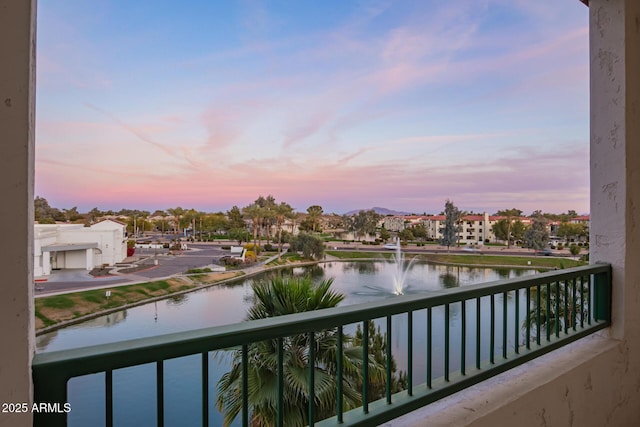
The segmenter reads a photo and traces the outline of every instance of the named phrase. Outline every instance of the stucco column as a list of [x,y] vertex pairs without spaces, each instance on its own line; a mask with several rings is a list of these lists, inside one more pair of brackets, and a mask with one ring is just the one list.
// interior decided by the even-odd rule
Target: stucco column
[[[35,82],[35,0],[3,0],[0,4],[0,138],[3,154],[0,158],[0,192],[3,201],[0,205],[0,222],[3,226],[3,244],[0,248],[0,271],[2,275],[0,286],[0,340],[2,347],[0,354],[0,403],[30,403],[32,399],[31,362],[34,350],[33,293],[33,209]],[[28,413],[0,413],[0,427],[32,426],[32,416]]]
[[590,0],[591,114],[591,262],[605,261],[613,264],[613,318],[612,337],[620,339],[639,339],[640,311],[638,307],[640,284],[640,49],[640,3],[636,0]]
[[90,248],[85,250],[86,256],[85,269],[89,271],[93,269],[94,265],[93,254],[94,248]]

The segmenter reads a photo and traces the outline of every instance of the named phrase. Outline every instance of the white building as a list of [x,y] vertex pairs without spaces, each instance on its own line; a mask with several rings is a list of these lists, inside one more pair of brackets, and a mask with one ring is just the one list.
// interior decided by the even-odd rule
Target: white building
[[86,228],[83,224],[34,224],[34,276],[46,276],[56,269],[83,269],[90,270],[97,266],[105,265],[112,265],[123,260],[126,256],[126,225],[115,220],[104,220]]

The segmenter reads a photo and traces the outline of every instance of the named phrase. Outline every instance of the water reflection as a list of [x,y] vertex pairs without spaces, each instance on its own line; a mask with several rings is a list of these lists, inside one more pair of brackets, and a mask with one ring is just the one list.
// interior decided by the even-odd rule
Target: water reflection
[[171,296],[167,298],[167,304],[170,305],[175,305],[177,306],[185,304],[188,300],[189,299],[188,294],[184,293],[186,294],[180,294]]
[[367,274],[371,275],[379,273],[379,264],[371,262],[344,262],[343,265],[343,272],[356,272],[363,275]]

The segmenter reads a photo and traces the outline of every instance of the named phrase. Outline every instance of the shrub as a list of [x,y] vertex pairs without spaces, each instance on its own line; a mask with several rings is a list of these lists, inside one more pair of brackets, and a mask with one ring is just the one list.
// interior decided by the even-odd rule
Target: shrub
[[257,258],[255,253],[252,251],[248,250],[245,254],[245,263],[251,263],[255,262]]
[[254,244],[252,243],[248,243],[243,246],[246,251],[249,252],[253,252],[255,257],[256,252],[258,255],[261,251],[261,247],[259,245],[255,245],[255,250],[254,248]]
[[274,248],[272,244],[268,243],[267,242],[264,246],[264,250],[267,251],[273,251],[273,247]]

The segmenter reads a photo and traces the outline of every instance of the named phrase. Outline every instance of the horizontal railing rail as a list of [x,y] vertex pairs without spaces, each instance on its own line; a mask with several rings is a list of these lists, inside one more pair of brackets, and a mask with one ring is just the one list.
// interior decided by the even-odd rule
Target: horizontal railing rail
[[[387,333],[386,397],[370,403],[368,398],[367,381],[363,379],[362,407],[347,411],[342,410],[342,368],[338,368],[337,414],[332,418],[315,422],[314,399],[310,399],[308,418],[311,425],[368,425],[385,422],[484,380],[608,326],[611,318],[611,267],[607,264],[595,264],[522,277],[414,295],[403,295],[380,301],[295,314],[234,324],[74,349],[35,354],[32,366],[36,402],[67,404],[67,384],[70,378],[97,373],[105,373],[105,425],[113,424],[113,370],[150,363],[156,363],[157,391],[157,424],[164,425],[164,361],[179,357],[202,354],[202,425],[208,425],[209,404],[209,351],[237,349],[243,353],[242,424],[249,425],[251,412],[246,384],[248,349],[252,344],[269,340],[277,341],[280,359],[278,377],[282,377],[283,338],[301,334],[309,336],[309,360],[314,351],[314,337],[317,332],[337,330],[339,355],[343,351],[343,327],[360,323],[364,335],[362,360],[369,360],[366,335],[368,322],[386,318]],[[401,314],[407,317],[407,390],[392,394],[390,390],[392,316]],[[444,311],[444,373],[433,379],[431,367],[435,356],[432,352],[433,314],[441,306]],[[459,340],[460,354],[455,358],[460,364],[455,370],[451,368],[449,325],[450,309],[455,304],[460,304],[461,328]],[[420,311],[427,311],[427,347],[415,349],[413,315]],[[413,353],[426,353],[427,374],[423,384],[413,385]],[[67,414],[61,413],[38,413],[35,418],[37,426],[66,426]],[[490,333],[481,339],[481,302],[484,298],[489,303]],[[279,395],[277,424],[282,425],[283,384],[279,384]],[[475,334],[475,348],[467,352],[468,337]],[[368,379],[368,363],[362,363],[362,378]],[[516,313],[508,313],[507,299],[516,300],[512,308]],[[311,365],[309,381],[313,388],[315,366]],[[523,307],[527,311],[524,325],[521,320]],[[481,356],[481,348],[490,353],[488,358]],[[507,334],[509,327],[514,335],[508,339]],[[496,303],[496,296],[502,297],[502,304]]]

